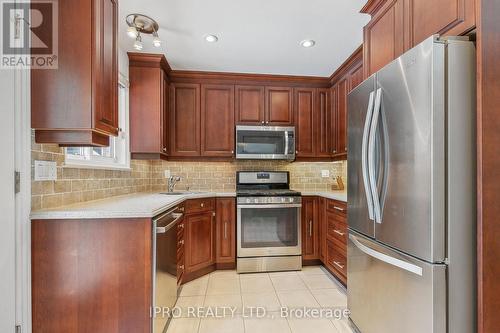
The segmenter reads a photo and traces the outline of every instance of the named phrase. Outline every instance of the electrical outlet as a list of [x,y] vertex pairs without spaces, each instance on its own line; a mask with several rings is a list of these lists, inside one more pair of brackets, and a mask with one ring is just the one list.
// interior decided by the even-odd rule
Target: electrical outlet
[[330,176],[330,171],[328,170],[321,170],[321,177],[325,178],[329,178]]
[[169,169],[165,170],[164,171],[164,176],[165,178],[169,178],[171,175],[171,173]]
[[56,180],[57,178],[57,167],[56,162],[48,161],[41,161],[35,160],[34,167],[34,173],[35,171],[34,180],[37,181],[41,181]]

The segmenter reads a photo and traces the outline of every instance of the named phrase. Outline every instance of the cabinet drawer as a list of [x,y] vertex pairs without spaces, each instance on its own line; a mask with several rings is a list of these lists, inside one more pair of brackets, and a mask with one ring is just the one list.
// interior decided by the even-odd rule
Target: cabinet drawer
[[196,199],[188,200],[185,203],[185,210],[186,214],[196,213],[210,211],[214,211],[215,209],[215,199],[213,198],[204,198],[200,199]]
[[347,264],[346,251],[338,246],[332,240],[327,240],[327,265],[340,280],[346,283],[347,271]]
[[347,230],[347,226],[344,221],[338,218],[334,215],[332,214],[328,214],[327,221],[327,234],[328,238],[334,239],[337,240],[345,245],[347,245],[347,239],[348,235]]
[[326,210],[331,213],[340,215],[345,217],[347,212],[347,204],[344,202],[339,201],[330,199],[328,199],[326,205],[327,205]]

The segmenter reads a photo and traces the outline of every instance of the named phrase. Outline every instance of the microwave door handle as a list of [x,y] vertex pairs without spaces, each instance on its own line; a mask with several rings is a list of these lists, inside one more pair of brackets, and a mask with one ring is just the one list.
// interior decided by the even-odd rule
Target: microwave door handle
[[374,213],[373,204],[370,185],[369,181],[368,170],[368,160],[367,162],[369,132],[370,128],[370,124],[372,120],[373,111],[374,95],[374,91],[371,91],[369,97],[369,101],[365,121],[362,139],[362,175],[365,192],[367,203],[368,209],[369,219],[373,221],[374,219]]
[[393,257],[377,251],[361,243],[352,233],[349,237],[350,239],[357,248],[364,253],[376,259],[391,265],[407,271],[413,273],[417,275],[422,276],[423,272],[422,268],[409,262],[399,259]]
[[287,156],[288,154],[289,149],[288,149],[289,147],[288,146],[289,144],[288,131],[285,130],[284,132],[285,136],[285,148],[284,155]]
[[378,130],[378,125],[380,113],[381,103],[381,88],[378,88],[376,93],[374,110],[373,117],[370,128],[370,132],[368,146],[368,171],[370,186],[372,194],[374,208],[375,222],[380,224],[382,221],[381,214],[380,201],[378,193],[376,176],[375,171],[375,148],[376,134]]

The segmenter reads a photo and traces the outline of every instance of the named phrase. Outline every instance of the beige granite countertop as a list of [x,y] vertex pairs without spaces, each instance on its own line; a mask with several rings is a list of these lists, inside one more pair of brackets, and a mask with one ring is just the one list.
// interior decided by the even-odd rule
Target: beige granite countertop
[[[193,193],[177,195],[167,195],[156,193],[141,192],[137,193],[74,204],[55,208],[32,211],[31,216],[31,220],[48,219],[87,219],[110,218],[151,218],[163,212],[188,199],[204,198],[209,197],[234,197],[236,192],[209,192]],[[327,198],[347,202],[347,195],[345,191],[300,191],[305,196],[319,196]]]
[[178,195],[166,195],[159,193],[140,192],[121,196],[116,196],[103,199],[79,203],[55,208],[33,211],[30,217],[32,220],[43,219],[86,219],[109,218],[151,218],[163,212],[188,199],[204,198],[209,197],[234,197],[236,192],[222,192],[218,193],[212,192],[193,193]]

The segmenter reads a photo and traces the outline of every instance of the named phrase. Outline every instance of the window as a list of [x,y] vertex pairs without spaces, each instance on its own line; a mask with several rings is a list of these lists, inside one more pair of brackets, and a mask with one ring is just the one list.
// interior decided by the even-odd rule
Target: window
[[110,147],[70,147],[66,148],[65,159],[65,165],[73,167],[113,169],[130,169],[130,155],[128,125],[129,121],[128,102],[129,86],[128,81],[124,76],[120,74],[118,89],[118,102],[119,132],[117,137],[110,137]]

